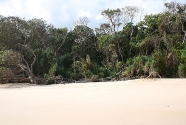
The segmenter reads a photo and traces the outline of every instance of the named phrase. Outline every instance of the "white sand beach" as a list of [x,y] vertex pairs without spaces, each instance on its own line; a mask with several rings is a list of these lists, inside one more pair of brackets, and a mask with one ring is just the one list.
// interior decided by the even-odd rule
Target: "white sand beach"
[[4,85],[0,85],[0,125],[186,125],[186,79],[162,79],[148,80],[132,80],[116,82],[83,83],[63,84],[54,85],[38,86],[9,87]]

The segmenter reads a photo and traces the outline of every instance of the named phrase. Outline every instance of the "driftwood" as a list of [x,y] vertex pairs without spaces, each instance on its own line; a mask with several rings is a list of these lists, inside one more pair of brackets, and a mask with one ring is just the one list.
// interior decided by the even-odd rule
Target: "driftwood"
[[148,77],[146,77],[147,79],[150,78],[161,78],[161,77],[158,72],[154,71],[150,72]]
[[63,78],[61,75],[57,75],[59,76],[55,76],[54,81],[55,79],[55,84],[63,84],[64,83]]
[[[33,82],[29,79],[31,78],[25,78],[27,77],[23,74],[19,74],[21,75],[15,75],[7,82],[12,83],[31,83]],[[45,83],[44,79],[38,77],[34,77],[34,79],[36,82],[36,84],[45,84],[46,82]]]
[[89,81],[90,82],[99,82],[99,79],[97,75],[93,75]]
[[12,83],[30,83],[30,79],[28,78],[23,77],[25,76],[19,75],[21,76],[17,75],[13,75],[15,76],[13,77],[7,82]]
[[99,78],[99,82],[104,82],[113,81],[117,81],[117,78],[107,77],[105,78]]
[[38,85],[46,84],[46,82],[43,78],[37,77],[34,78],[34,79]]

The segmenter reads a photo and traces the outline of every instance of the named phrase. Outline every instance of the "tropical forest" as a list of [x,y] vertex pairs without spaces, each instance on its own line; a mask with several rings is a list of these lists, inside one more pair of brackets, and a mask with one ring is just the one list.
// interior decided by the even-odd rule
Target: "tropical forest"
[[140,78],[147,78],[152,76],[163,78],[186,78],[186,4],[172,2],[164,4],[165,8],[163,12],[144,16],[138,23],[134,21],[141,11],[137,6],[124,6],[124,8],[107,9],[101,12],[101,15],[105,18],[105,23],[100,24],[100,27],[93,29],[87,26],[90,20],[85,16],[74,22],[74,28],[72,29],[66,27],[62,28],[55,28],[52,24],[48,24],[44,19],[35,19],[27,20],[23,18],[12,16],[6,17],[2,15],[0,17],[0,83],[6,83],[10,82],[14,83],[21,82],[28,82],[36,84],[49,84],[71,82],[77,82],[82,80],[91,82],[95,82],[113,80],[122,80]]

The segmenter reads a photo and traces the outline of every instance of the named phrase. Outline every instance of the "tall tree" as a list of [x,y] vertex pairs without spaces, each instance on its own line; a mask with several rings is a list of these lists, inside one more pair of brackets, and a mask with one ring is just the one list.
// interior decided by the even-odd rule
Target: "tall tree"
[[48,34],[50,33],[50,30],[49,30],[51,27],[47,25],[45,21],[37,19],[32,19],[34,20],[27,21],[18,17],[1,17],[1,24],[0,22],[1,28],[1,36],[0,34],[1,39],[0,44],[5,46],[7,49],[11,49],[16,52],[22,55],[22,63],[19,64],[20,67],[26,72],[32,83],[36,83],[36,81],[34,73],[34,65],[40,52],[45,48]]
[[[124,28],[127,24],[128,23],[133,24],[133,21],[136,16],[137,16],[140,11],[140,9],[138,7],[134,6],[127,6],[123,8],[122,7],[123,13],[123,17],[124,15],[123,20],[123,26]],[[134,30],[133,31],[133,26],[132,24],[131,29],[132,29],[130,34],[130,38],[132,41],[132,37]]]
[[122,22],[122,12],[119,8],[117,9],[112,9],[114,10],[110,9],[105,10],[100,14],[106,18],[110,26],[110,33],[113,34],[117,31],[119,30],[117,29],[121,26]]

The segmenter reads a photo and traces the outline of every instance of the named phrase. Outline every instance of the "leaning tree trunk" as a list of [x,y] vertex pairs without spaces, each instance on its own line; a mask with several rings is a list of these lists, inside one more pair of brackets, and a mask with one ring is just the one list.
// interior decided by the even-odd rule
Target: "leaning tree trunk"
[[34,56],[34,58],[32,64],[31,63],[30,67],[28,63],[25,59],[23,55],[22,60],[23,60],[25,64],[19,64],[19,65],[24,72],[28,75],[28,79],[29,78],[31,83],[36,84],[37,84],[36,78],[33,73],[33,66],[36,60],[36,56],[33,52]]
[[182,45],[183,44],[186,42],[186,30],[184,28],[184,23],[183,23],[181,14],[179,12],[178,17],[179,15],[179,21],[181,24],[181,29],[184,34]]
[[28,75],[28,79],[29,78],[31,83],[36,84],[37,84],[36,78],[33,73],[33,66],[35,62],[37,57],[33,50],[29,47],[25,45],[23,45],[19,43],[19,45],[25,48],[28,52],[32,53],[34,57],[32,63],[29,65],[27,61],[25,59],[23,54],[22,59],[25,64],[19,64],[19,65],[23,71],[26,71],[24,72]]
[[37,84],[35,77],[29,66],[27,66],[23,64],[19,64],[19,65],[24,72],[28,75],[28,79],[29,78],[31,83],[36,84]]

